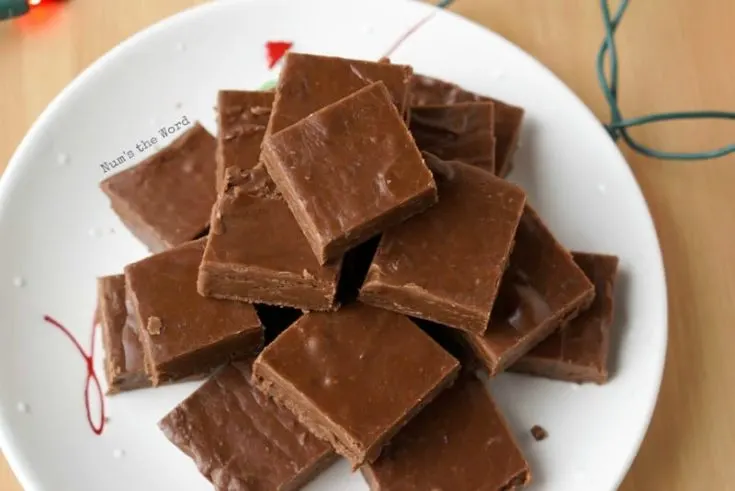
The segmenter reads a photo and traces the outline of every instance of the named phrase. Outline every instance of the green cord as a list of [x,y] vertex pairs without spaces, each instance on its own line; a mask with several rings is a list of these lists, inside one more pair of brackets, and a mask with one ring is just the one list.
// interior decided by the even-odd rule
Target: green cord
[[0,0],[0,21],[9,19],[20,16],[28,12],[29,8],[28,3],[24,0]]
[[[671,160],[694,160],[719,158],[735,152],[735,144],[708,151],[688,153],[662,151],[650,148],[639,143],[630,136],[627,129],[636,126],[665,121],[706,119],[735,120],[735,113],[720,111],[700,111],[659,113],[627,119],[623,117],[618,104],[618,64],[617,51],[614,36],[624,13],[628,6],[630,0],[622,0],[615,14],[611,17],[608,0],[600,0],[605,30],[605,39],[597,55],[596,65],[599,84],[610,108],[610,123],[605,126],[611,137],[615,140],[622,138],[625,143],[637,152],[652,158]],[[609,83],[605,76],[605,61],[609,57]]]

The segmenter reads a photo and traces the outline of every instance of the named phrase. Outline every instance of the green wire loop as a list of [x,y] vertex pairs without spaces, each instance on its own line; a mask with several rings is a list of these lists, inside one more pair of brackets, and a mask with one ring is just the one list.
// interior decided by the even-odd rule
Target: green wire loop
[[26,14],[29,10],[28,2],[25,0],[0,0],[0,21],[9,19],[20,16]]
[[[628,119],[624,118],[618,104],[618,58],[614,35],[629,4],[629,0],[622,0],[615,14],[611,16],[608,0],[600,0],[605,32],[605,37],[596,59],[597,76],[599,83],[610,109],[610,123],[605,126],[611,137],[615,140],[622,138],[624,142],[636,152],[654,158],[668,160],[695,160],[719,158],[735,152],[735,143],[714,150],[688,153],[663,151],[650,148],[638,142],[629,135],[627,128],[654,123],[678,120],[714,119],[721,120],[735,120],[735,113],[720,111],[693,111],[657,113]],[[609,60],[609,82],[605,75],[605,60]]]

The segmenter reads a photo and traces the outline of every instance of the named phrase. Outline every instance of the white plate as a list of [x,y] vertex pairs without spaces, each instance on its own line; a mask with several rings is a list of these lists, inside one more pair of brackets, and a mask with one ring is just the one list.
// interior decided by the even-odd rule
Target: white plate
[[[164,438],[154,423],[196,386],[188,384],[121,395],[106,401],[109,423],[101,437],[93,434],[87,421],[84,402],[85,361],[69,340],[42,318],[49,314],[67,326],[88,351],[96,276],[120,272],[124,265],[145,255],[145,250],[121,225],[96,185],[104,177],[100,164],[130,149],[137,155],[120,168],[128,167],[153,151],[138,153],[135,144],[185,115],[215,131],[213,107],[218,88],[256,88],[276,75],[266,68],[263,46],[266,40],[293,40],[300,51],[376,59],[410,26],[429,12],[427,5],[393,0],[350,1],[340,0],[256,0],[247,2],[216,2],[182,13],[139,34],[109,53],[71,84],[41,116],[15,154],[0,186],[0,400],[0,444],[23,485],[29,490],[210,490],[191,462]],[[511,375],[499,376],[492,388],[533,466],[536,491],[612,490],[619,484],[638,449],[653,410],[663,368],[667,334],[665,277],[655,231],[642,195],[624,160],[593,115],[555,76],[528,55],[495,34],[454,15],[441,12],[408,40],[392,59],[414,65],[416,71],[449,79],[474,90],[520,104],[528,110],[513,178],[521,183],[559,238],[572,249],[614,253],[622,258],[614,339],[614,377],[606,387],[573,385]],[[367,489],[358,473],[349,475],[346,464],[338,464],[308,488],[346,491]],[[532,441],[528,429],[539,423],[551,434],[545,442]],[[92,397],[92,418],[98,418],[96,399]],[[102,356],[97,347],[96,366]]]

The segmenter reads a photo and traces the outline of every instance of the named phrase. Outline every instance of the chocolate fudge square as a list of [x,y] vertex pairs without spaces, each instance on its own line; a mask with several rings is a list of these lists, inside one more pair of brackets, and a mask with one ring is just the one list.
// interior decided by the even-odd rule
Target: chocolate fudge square
[[330,442],[337,452],[349,459],[354,468],[377,458],[383,445],[424,406],[453,381],[459,367],[459,363],[405,316],[353,302],[334,313],[307,313],[283,333],[258,356],[253,367],[256,386],[293,412],[312,433]]
[[572,254],[576,262],[595,286],[595,298],[589,308],[570,321],[568,325],[552,334],[514,364],[510,370],[559,380],[575,382],[591,382],[602,384],[608,380],[608,363],[610,332],[614,312],[613,295],[614,285],[617,274],[618,258],[614,256],[576,252]]
[[204,250],[204,240],[200,239],[144,259],[125,268],[127,294],[132,304],[138,322],[146,369],[154,387],[164,382],[205,375],[228,361],[252,356],[263,344],[263,329],[252,304],[203,297],[197,292],[196,283],[198,269]]
[[407,110],[412,73],[411,66],[389,64],[291,52],[285,56],[277,87],[272,116],[269,122],[267,134],[276,133],[296,123],[316,111],[343,98],[364,87],[378,81],[384,82],[392,100],[402,115]]
[[426,154],[426,159],[434,173],[439,191],[439,202],[427,211],[384,233],[360,293],[360,300],[365,303],[480,335],[486,330],[501,280],[511,252],[516,231],[524,209],[525,193],[518,187],[484,170],[459,162],[446,162]]
[[300,226],[320,264],[338,259],[348,250],[387,229],[426,209],[437,201],[436,187],[432,176],[382,82],[378,82],[318,111],[286,129],[265,138],[263,148],[263,161]]
[[336,455],[328,444],[311,435],[288,411],[278,406],[252,386],[249,364],[236,363],[226,366],[160,421],[159,426],[169,440],[193,460],[202,474],[211,481],[217,491],[295,491],[315,477],[335,459]]
[[262,140],[269,121],[274,98],[274,92],[222,90],[218,94],[217,112],[218,128],[216,155],[217,182],[220,186],[224,181],[225,169],[233,167],[242,170],[249,170],[258,164]]
[[411,109],[410,130],[420,150],[431,153],[444,160],[456,160],[475,166],[492,173],[495,169],[495,153],[494,104],[490,102],[469,102],[449,105],[421,106]]
[[150,381],[145,371],[144,358],[138,335],[138,327],[134,314],[129,312],[126,303],[126,288],[124,275],[113,275],[98,278],[97,282],[98,302],[98,314],[102,330],[102,336],[105,353],[104,365],[109,395],[131,390],[151,386]]
[[361,470],[372,491],[420,491],[440,490],[463,491],[508,491],[518,489],[530,482],[531,478],[529,467],[506,423],[485,387],[473,374],[462,374],[453,386],[443,392],[400,431],[374,463],[364,466]]
[[200,237],[207,229],[211,209],[216,199],[215,182],[215,139],[197,122],[193,127],[164,149],[135,166],[118,173],[102,181],[100,187],[109,198],[113,209],[128,229],[153,252],[159,252]]
[[435,78],[419,75],[413,75],[411,88],[412,106],[437,105],[445,104],[446,105],[467,102],[489,101],[494,103],[495,113],[495,129],[496,143],[495,170],[496,174],[502,177],[507,176],[511,169],[525,111],[520,107],[511,105],[502,101],[470,92],[454,84]]
[[213,210],[212,223],[198,277],[198,290],[203,296],[292,307],[307,310],[334,310],[337,305],[335,298],[341,269],[341,260],[323,266],[319,264],[291,212],[264,167],[261,165],[249,171],[228,168],[226,184]]
[[506,369],[552,333],[590,305],[594,296],[594,286],[575,262],[570,252],[557,241],[535,211],[527,204],[516,235],[516,243],[510,259],[510,265],[503,278],[498,297],[495,303],[487,331],[482,335],[468,334],[464,337],[490,376]]

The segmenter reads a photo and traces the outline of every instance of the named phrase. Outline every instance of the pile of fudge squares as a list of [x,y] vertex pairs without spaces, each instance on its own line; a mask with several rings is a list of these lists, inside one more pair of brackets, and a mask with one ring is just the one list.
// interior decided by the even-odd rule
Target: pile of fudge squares
[[198,123],[158,154],[101,182],[120,221],[154,253],[124,268],[124,274],[99,279],[98,309],[103,333],[109,394],[207,376],[211,377],[158,424],[168,439],[190,457],[217,490],[296,490],[341,456],[362,472],[372,491],[507,490],[523,488],[532,479],[528,463],[478,374],[482,370],[490,377],[507,370],[574,382],[606,382],[616,256],[567,251],[528,203],[524,191],[507,180],[524,113],[522,109],[413,72],[411,66],[293,53],[287,56],[275,91],[262,92],[226,90],[218,93],[218,135],[213,137]]

